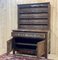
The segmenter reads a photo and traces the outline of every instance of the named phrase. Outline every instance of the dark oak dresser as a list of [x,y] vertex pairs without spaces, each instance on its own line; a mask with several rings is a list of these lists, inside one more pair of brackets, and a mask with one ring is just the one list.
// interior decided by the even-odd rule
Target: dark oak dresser
[[37,55],[39,57],[43,56],[47,58],[47,52],[48,54],[47,49],[48,51],[47,46],[48,34],[50,30],[50,3],[48,2],[46,3],[41,3],[27,4],[21,4],[17,6],[18,8],[18,29],[17,30],[13,30],[12,33],[13,40],[12,41],[13,54],[15,54],[15,51],[19,52],[20,54],[24,54]]

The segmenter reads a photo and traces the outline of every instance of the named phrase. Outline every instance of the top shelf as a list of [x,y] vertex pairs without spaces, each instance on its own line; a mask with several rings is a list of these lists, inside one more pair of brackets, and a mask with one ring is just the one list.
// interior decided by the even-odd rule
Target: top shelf
[[39,3],[27,4],[22,4],[18,5],[20,9],[21,7],[21,9],[24,8],[32,8],[36,7],[34,8],[41,7],[48,7],[49,2],[45,3],[47,2],[43,3]]

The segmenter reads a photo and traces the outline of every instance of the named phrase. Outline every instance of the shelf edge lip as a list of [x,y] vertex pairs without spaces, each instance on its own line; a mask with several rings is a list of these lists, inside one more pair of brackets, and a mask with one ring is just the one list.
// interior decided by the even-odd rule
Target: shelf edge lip
[[12,32],[21,32],[19,31],[24,32],[38,32],[42,33],[49,32],[48,28],[47,30],[43,30],[31,29],[15,29],[17,30],[12,30]]
[[17,6],[20,8],[25,8],[28,7],[26,8],[33,7],[43,7],[41,6],[46,7],[48,7],[48,4],[50,4],[50,2],[43,2],[41,3],[35,3],[23,4],[18,4]]

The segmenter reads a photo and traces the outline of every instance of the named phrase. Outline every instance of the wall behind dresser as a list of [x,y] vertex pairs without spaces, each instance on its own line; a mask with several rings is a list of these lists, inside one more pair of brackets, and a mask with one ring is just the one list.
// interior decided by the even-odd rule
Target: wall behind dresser
[[11,36],[11,32],[13,29],[17,29],[17,4],[21,4],[32,3],[47,2],[50,2],[51,6],[51,19],[50,17],[51,23],[51,37],[50,41],[51,45],[50,43],[51,50],[50,48],[51,52],[51,53],[56,54],[58,54],[58,42],[57,44],[58,40],[58,33],[57,35],[58,31],[58,19],[57,21],[58,17],[56,16],[58,16],[57,12],[58,13],[57,9],[58,10],[57,2],[58,2],[57,0],[0,0],[1,1],[0,4],[0,54],[2,54],[6,52],[7,50],[7,41],[11,39],[12,37]]
[[16,0],[0,0],[0,54],[6,53],[7,49],[7,41],[11,39],[11,32],[14,28],[15,30],[17,26],[16,22],[17,20],[16,14],[17,16],[16,12],[17,14],[16,10],[17,12],[16,7]]
[[5,43],[6,45],[5,41],[6,42],[7,35],[6,30],[7,32],[7,3],[6,5],[7,1],[8,0],[0,0],[0,54],[4,53],[6,48]]

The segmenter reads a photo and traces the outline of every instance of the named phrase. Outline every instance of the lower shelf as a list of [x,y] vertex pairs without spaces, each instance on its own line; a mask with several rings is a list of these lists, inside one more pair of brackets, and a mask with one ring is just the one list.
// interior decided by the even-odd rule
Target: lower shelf
[[28,49],[20,49],[16,50],[18,52],[16,53],[23,54],[34,55],[36,55],[36,50]]
[[18,44],[16,42],[15,46],[15,49],[33,49],[33,50],[37,48],[36,44],[35,46],[28,44],[29,45],[23,44]]

